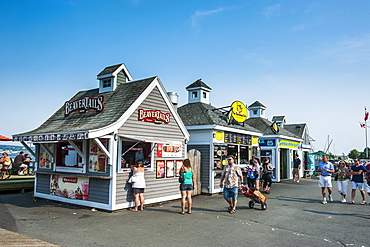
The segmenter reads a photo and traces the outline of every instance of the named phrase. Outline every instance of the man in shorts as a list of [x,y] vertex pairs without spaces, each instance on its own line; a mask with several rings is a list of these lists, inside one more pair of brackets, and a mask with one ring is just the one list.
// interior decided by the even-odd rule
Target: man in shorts
[[355,165],[352,166],[350,170],[350,174],[352,175],[352,180],[351,178],[352,184],[352,189],[351,198],[351,202],[348,203],[351,204],[355,204],[354,200],[355,198],[356,193],[356,189],[358,188],[362,197],[362,202],[361,200],[360,204],[366,204],[366,198],[365,200],[366,195],[364,191],[364,182],[363,178],[364,174],[366,171],[365,167],[362,165],[360,163],[359,159],[354,159]]
[[237,199],[238,195],[239,184],[242,185],[243,183],[243,177],[242,172],[240,167],[235,165],[234,162],[234,156],[230,155],[229,155],[227,159],[228,163],[224,168],[221,174],[220,188],[224,187],[223,188],[224,199],[228,202],[229,206],[228,210],[230,214],[232,214],[236,212]]
[[301,160],[299,159],[299,155],[297,154],[295,154],[295,157],[293,161],[293,169],[292,173],[293,177],[292,181],[294,182],[295,180],[296,175],[297,177],[297,183],[301,182],[300,181],[300,175],[299,173],[301,165]]
[[[370,163],[368,164],[367,164],[365,168],[366,168],[365,179],[366,177],[366,191],[369,197],[370,195]],[[370,203],[369,204],[370,206]]]
[[328,199],[331,203],[333,201],[332,194],[332,185],[331,176],[333,172],[334,174],[334,167],[332,163],[328,161],[328,157],[327,155],[323,155],[323,162],[320,163],[318,167],[318,172],[322,173],[321,174],[319,178],[319,187],[321,187],[322,195],[323,199],[322,200],[322,204],[326,204],[327,203],[326,196],[326,192],[326,188],[328,192]]

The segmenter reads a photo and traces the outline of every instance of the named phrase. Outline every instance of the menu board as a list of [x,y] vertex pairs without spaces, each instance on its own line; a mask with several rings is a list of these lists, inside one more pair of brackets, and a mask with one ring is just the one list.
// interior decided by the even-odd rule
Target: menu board
[[163,160],[159,160],[161,161],[157,161],[156,164],[156,178],[165,178],[165,161]]
[[223,165],[227,164],[226,163],[226,158],[228,153],[227,149],[227,145],[214,145],[214,165],[213,169],[217,169],[219,170],[223,169]]
[[234,143],[238,144],[251,145],[251,137],[250,135],[240,134],[229,132],[225,132],[224,135],[224,142],[227,143]]
[[175,162],[173,160],[169,160],[167,161],[166,162],[166,177],[174,177],[174,166]]

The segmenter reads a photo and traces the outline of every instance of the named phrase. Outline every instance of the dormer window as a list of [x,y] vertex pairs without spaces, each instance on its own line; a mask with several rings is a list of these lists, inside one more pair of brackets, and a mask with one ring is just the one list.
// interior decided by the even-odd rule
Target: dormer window
[[194,99],[198,97],[198,93],[196,92],[192,92],[192,98]]
[[257,115],[258,111],[259,110],[253,110],[253,114],[256,115]]
[[108,88],[112,86],[112,80],[110,79],[106,79],[102,80],[102,87],[104,88]]
[[206,99],[207,97],[207,96],[206,92],[203,92],[203,98]]

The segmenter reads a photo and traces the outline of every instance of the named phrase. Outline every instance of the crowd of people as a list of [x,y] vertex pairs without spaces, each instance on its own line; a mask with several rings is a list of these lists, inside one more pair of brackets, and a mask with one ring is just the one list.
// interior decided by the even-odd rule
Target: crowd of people
[[[351,199],[348,204],[355,204],[356,191],[358,189],[362,198],[359,204],[366,204],[366,194],[367,193],[370,197],[370,164],[362,163],[362,165],[358,158],[354,159],[354,164],[350,166],[350,165],[340,159],[338,161],[337,168],[332,163],[328,161],[328,156],[324,155],[323,160],[318,167],[318,172],[320,172],[319,181],[319,187],[321,187],[322,199],[322,204],[327,204],[328,201],[333,203],[332,188],[332,176],[334,176],[334,180],[337,181],[338,191],[341,196],[341,202],[346,204],[347,200],[348,183],[351,182]],[[365,194],[365,187],[367,189]],[[328,196],[325,195],[327,191]]]
[[6,178],[6,173],[7,175],[8,170],[12,169],[14,171],[19,175],[23,175],[30,165],[32,161],[32,159],[29,154],[25,154],[22,150],[15,158],[14,161],[10,158],[7,152],[3,152],[0,161],[0,171],[1,171],[0,175],[0,179],[2,179]]

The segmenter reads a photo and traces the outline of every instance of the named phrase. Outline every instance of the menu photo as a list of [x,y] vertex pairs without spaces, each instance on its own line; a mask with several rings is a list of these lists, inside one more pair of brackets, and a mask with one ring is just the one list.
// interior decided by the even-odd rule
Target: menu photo
[[180,175],[180,170],[183,164],[183,160],[176,160],[176,174],[175,172],[176,177],[179,177]]
[[156,178],[165,178],[165,161],[163,160],[160,160],[156,161]]
[[175,171],[174,166],[175,162],[173,160],[169,160],[167,161],[166,162],[166,177],[174,177],[174,169]]

